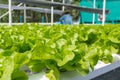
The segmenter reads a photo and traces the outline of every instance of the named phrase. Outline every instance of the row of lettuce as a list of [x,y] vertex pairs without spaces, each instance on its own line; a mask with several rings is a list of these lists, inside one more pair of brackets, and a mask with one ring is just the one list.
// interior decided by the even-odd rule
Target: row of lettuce
[[89,73],[89,72],[90,67],[93,71],[94,67],[97,63],[99,59],[100,60],[106,63],[113,62],[112,53],[119,53],[120,51],[120,25],[112,25],[98,26],[94,26],[74,25],[73,26],[67,25],[60,25],[46,26],[35,24],[29,24],[31,25],[23,24],[25,25],[15,26],[10,27],[8,26],[0,26],[0,80],[28,80],[28,74],[31,73],[39,73],[44,70],[46,72],[46,76],[51,80],[60,80],[60,72],[69,71],[76,71],[83,75]]

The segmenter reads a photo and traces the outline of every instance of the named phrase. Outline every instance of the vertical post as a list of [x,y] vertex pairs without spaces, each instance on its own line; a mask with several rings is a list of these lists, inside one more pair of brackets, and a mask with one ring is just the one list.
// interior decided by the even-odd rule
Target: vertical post
[[106,0],[103,0],[103,15],[102,24],[104,27],[105,22],[106,14],[105,16],[106,12],[105,14],[106,4]]
[[22,22],[23,18],[21,14],[20,17],[20,21],[19,19],[20,23],[24,22],[23,21]]
[[9,4],[9,26],[12,26],[12,0],[8,0]]
[[43,15],[41,21],[43,24],[45,21],[45,19]]
[[48,16],[46,12],[45,14],[45,18],[47,23],[48,23]]
[[[65,9],[65,6],[62,6],[62,11],[66,10]],[[65,2],[65,0],[62,0],[63,5]]]
[[[91,23],[95,24],[95,13],[93,13],[93,22]],[[93,4],[93,8],[96,8],[96,0],[94,0]]]
[[[54,9],[52,5],[51,10],[51,25],[53,25],[53,20],[54,22],[53,17],[54,17],[53,13],[53,9]],[[51,0],[51,2],[55,2],[52,0]]]
[[24,4],[24,23],[26,23],[26,4]]

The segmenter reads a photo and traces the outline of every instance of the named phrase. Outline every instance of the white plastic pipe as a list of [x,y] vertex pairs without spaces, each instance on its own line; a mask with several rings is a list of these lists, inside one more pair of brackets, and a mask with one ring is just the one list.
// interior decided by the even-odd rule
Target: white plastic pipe
[[[94,25],[95,23],[95,13],[93,13],[93,21],[92,21]],[[96,8],[96,0],[94,0],[93,7],[94,8]]]
[[[65,6],[63,6],[62,9],[63,12],[65,10]],[[62,0],[63,5],[65,2],[65,0]]]
[[102,25],[104,26],[106,18],[106,14],[105,16],[106,12],[105,14],[106,4],[106,0],[103,0],[103,12]]
[[26,4],[24,4],[24,23],[26,23]]
[[12,26],[12,1],[11,0],[7,1],[9,2],[9,26]]
[[[51,10],[51,25],[53,25],[53,24],[54,18],[53,20],[54,16],[53,11],[54,9],[52,5]],[[55,2],[52,0],[51,0],[51,2]]]

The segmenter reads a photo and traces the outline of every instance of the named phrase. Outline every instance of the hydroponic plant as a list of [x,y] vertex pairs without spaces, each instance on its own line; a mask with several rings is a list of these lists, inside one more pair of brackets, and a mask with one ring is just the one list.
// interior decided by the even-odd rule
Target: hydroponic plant
[[40,73],[43,69],[46,73],[46,76],[51,80],[59,80],[60,78],[60,72],[71,71],[76,71],[83,75],[85,75],[89,73],[89,69],[94,70],[94,66],[97,64],[98,60],[100,60],[106,63],[111,62],[112,62],[112,53],[119,53],[120,51],[120,25],[107,25],[103,27],[104,26],[94,26],[72,25],[74,26],[66,25],[61,25],[45,26],[37,24],[29,24],[31,25],[23,24],[25,25],[15,26],[10,27],[8,26],[0,26],[0,80],[28,80],[28,77],[29,73]]

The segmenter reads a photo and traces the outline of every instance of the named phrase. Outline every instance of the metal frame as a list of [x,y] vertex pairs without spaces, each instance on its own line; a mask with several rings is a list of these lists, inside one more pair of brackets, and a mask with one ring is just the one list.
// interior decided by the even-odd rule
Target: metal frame
[[106,0],[103,0],[103,14],[102,25],[104,26],[105,25],[106,13],[105,11],[106,7]]
[[[65,9],[65,6],[62,6],[62,11],[66,10]],[[62,0],[62,3],[65,4],[65,0]]]
[[[10,11],[7,12],[1,16],[0,15],[0,19],[10,13],[8,12]],[[21,3],[16,6],[16,7],[20,7],[23,3]],[[5,8],[8,9],[8,6]],[[12,8],[12,10],[13,10],[13,9]]]
[[[93,8],[84,7],[82,6],[83,7],[69,4],[65,4],[56,2],[45,1],[39,0],[14,0],[12,1],[16,1],[21,3],[22,1],[22,3],[29,4],[37,6],[45,6],[52,7],[50,6],[57,7],[55,6],[59,7],[57,6],[62,7],[63,6],[68,7],[72,9],[76,9],[84,12],[93,13],[102,13],[103,9]],[[110,11],[109,10],[105,10],[106,14]]]
[[[26,1],[28,0],[13,0],[14,1],[16,1],[24,3],[24,22],[26,23],[26,5],[25,4],[31,4],[35,5],[39,6],[37,5],[51,6],[51,24],[53,24],[54,20],[53,21],[54,14],[53,16],[54,6],[63,6],[63,11],[64,9],[64,7],[68,7],[77,9],[83,11],[93,13],[102,13],[103,15],[102,25],[104,26],[105,22],[105,15],[106,17],[105,13],[106,14],[110,11],[106,10],[105,6],[106,8],[106,0],[103,0],[103,9],[96,9],[95,6],[95,0],[94,1],[94,8],[89,8],[77,6],[74,5],[64,4],[64,0],[63,1],[63,3],[54,2],[54,0],[51,0],[51,2],[47,1],[32,0]],[[8,0],[9,4],[8,2],[9,6],[9,13],[8,11],[9,15],[9,26],[11,26],[12,25],[12,0],[9,0]],[[93,23],[94,25],[94,20],[95,14],[93,14]],[[4,14],[7,15],[7,14],[8,13]]]
[[[39,12],[44,12],[52,14],[51,13],[51,9],[43,8],[35,7],[31,7],[25,6],[27,7],[21,6],[23,4],[19,4],[19,6],[12,5],[12,10],[22,10],[26,9],[27,10],[31,10]],[[61,15],[63,11],[61,10],[54,10],[53,13],[56,14]],[[7,9],[8,9],[8,5],[2,4],[0,4],[0,8]],[[2,18],[1,16],[0,18]]]
[[[96,0],[94,0],[93,4],[93,8],[96,8]],[[93,24],[95,24],[95,13],[93,13]]]
[[[61,15],[63,11],[59,10],[45,9],[47,8],[42,9],[44,8],[32,7],[26,7],[26,4],[23,5],[25,6],[20,6],[24,3],[20,3],[20,4],[16,6],[12,6],[12,0],[9,0],[9,5],[1,4],[0,3],[0,8],[7,9],[10,10],[1,16],[0,15],[0,19],[8,14],[9,14],[9,26],[13,25],[12,24],[12,11],[15,10],[24,10],[24,23],[26,23],[26,10],[31,10],[39,12],[46,12],[51,14],[51,22],[53,25],[53,20],[54,14],[58,14]],[[8,8],[9,6],[9,9]]]
[[[53,25],[54,19],[54,13],[53,15],[54,8],[55,7],[51,6],[51,25]],[[54,1],[55,0],[51,0],[52,4]]]
[[9,0],[9,26],[13,25],[12,24],[12,0]]
[[24,4],[24,23],[26,23],[26,4]]

